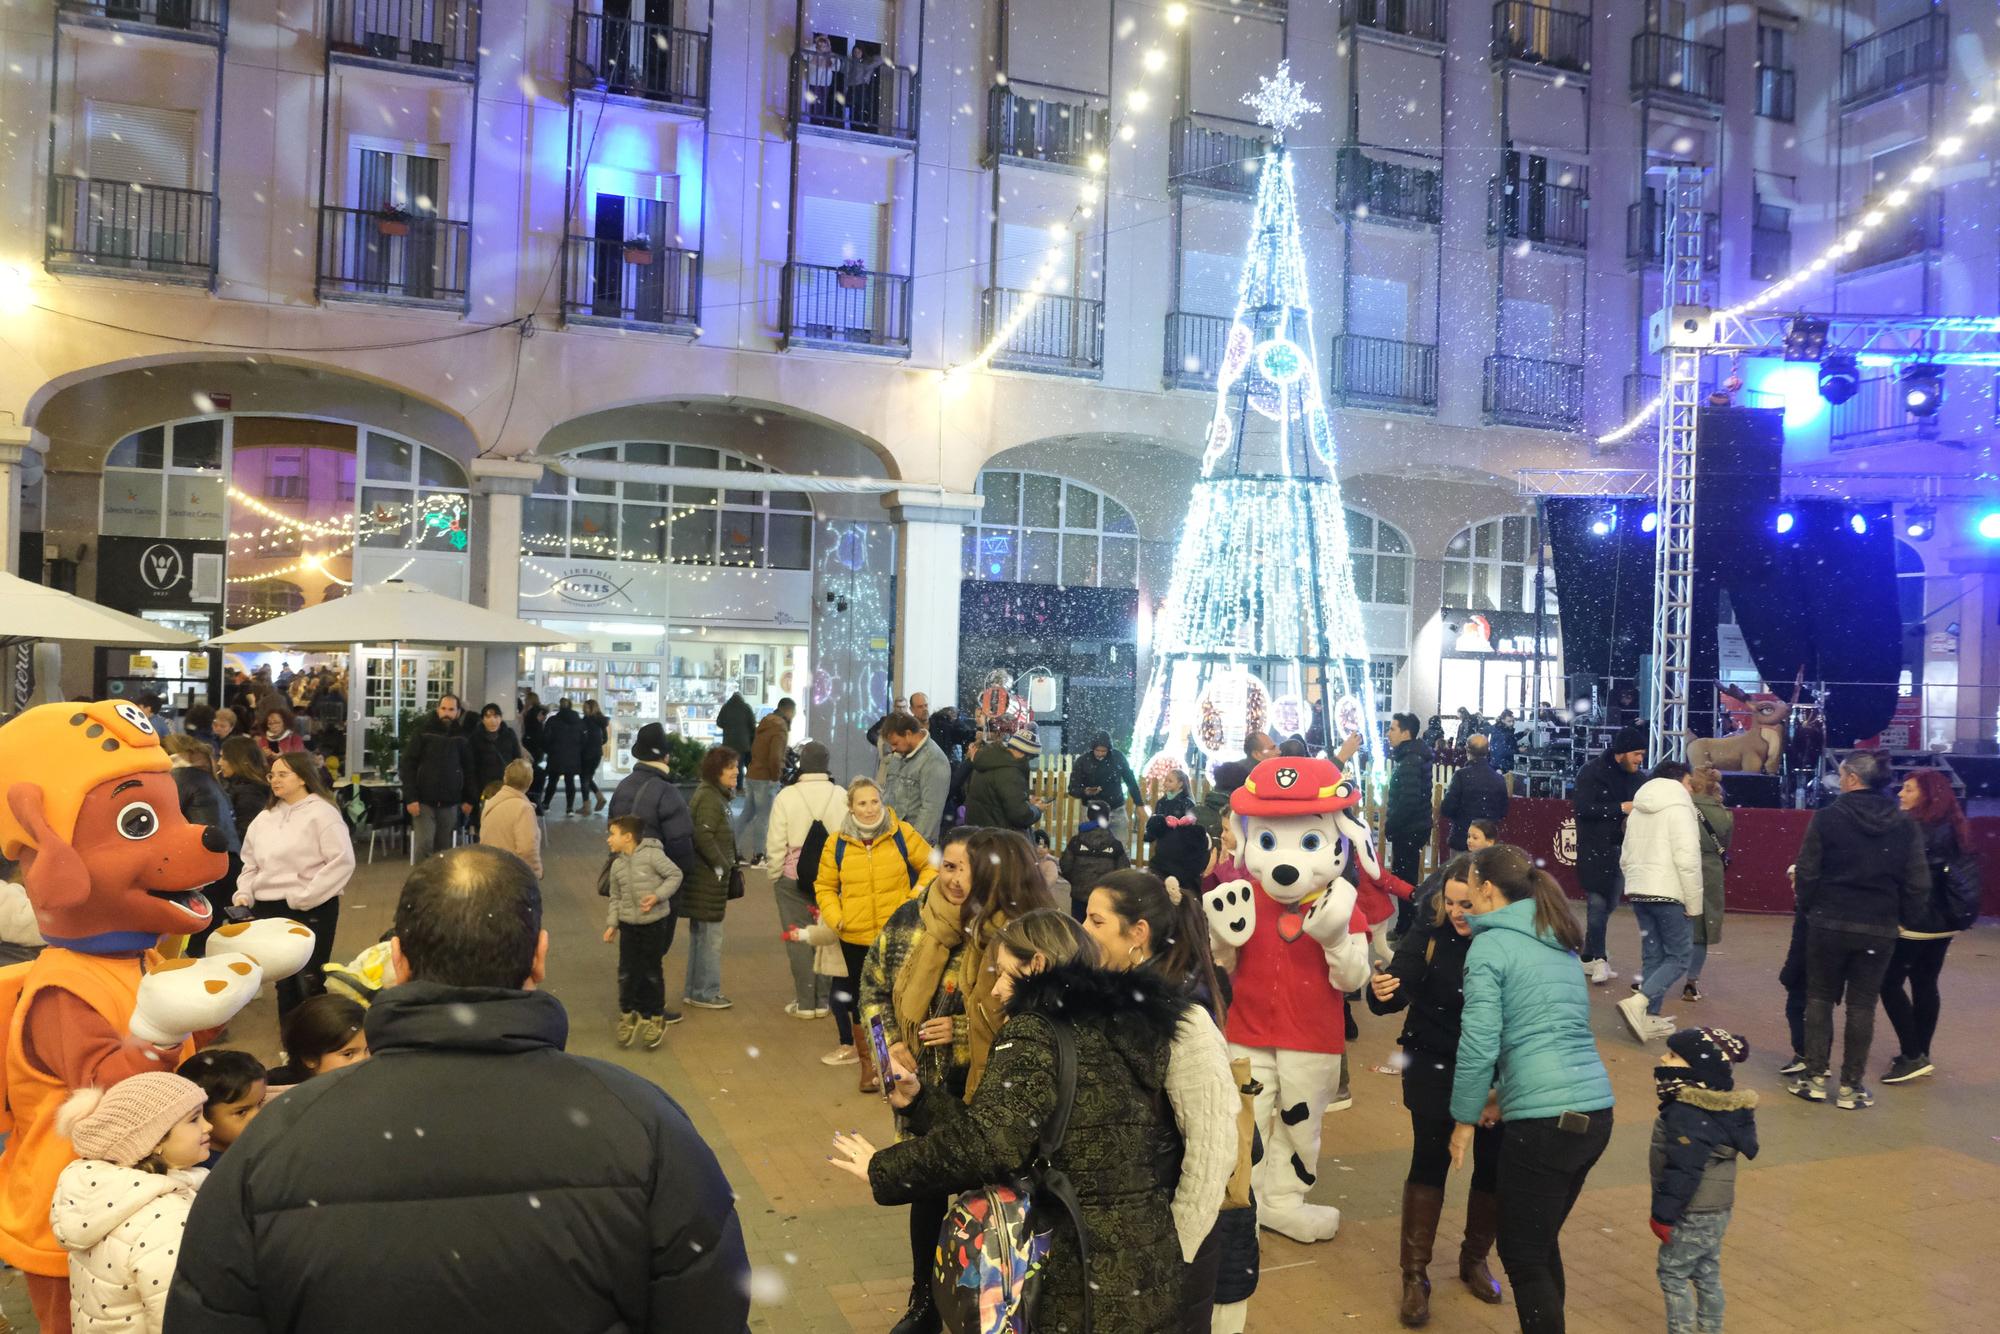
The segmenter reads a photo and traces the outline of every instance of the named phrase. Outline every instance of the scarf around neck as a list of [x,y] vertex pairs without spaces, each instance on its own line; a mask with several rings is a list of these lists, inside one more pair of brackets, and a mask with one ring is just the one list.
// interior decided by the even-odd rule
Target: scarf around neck
[[863,826],[853,814],[849,813],[844,820],[842,832],[855,841],[866,843],[871,843],[880,838],[892,828],[892,814],[885,805],[882,815],[874,826]]
[[898,973],[893,996],[895,1017],[904,1042],[915,1048],[917,1030],[928,1016],[941,985],[959,986],[956,977],[948,984],[943,976],[951,954],[967,940],[959,905],[952,905],[934,884],[924,891],[919,901],[919,933]]
[[964,1098],[969,1103],[981,1080],[995,1036],[1005,1019],[1002,1006],[993,999],[993,990],[998,978],[997,964],[998,936],[1009,921],[1005,912],[997,909],[978,921],[969,933],[958,967],[959,988],[965,997],[969,1044],[969,1060]]

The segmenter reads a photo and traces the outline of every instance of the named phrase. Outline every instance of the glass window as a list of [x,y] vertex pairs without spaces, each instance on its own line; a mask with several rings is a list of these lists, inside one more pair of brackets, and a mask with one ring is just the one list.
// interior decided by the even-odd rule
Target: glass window
[[1064,535],[1062,542],[1062,584],[1067,585],[1095,587],[1098,581],[1099,538],[1072,533]]
[[[810,569],[812,498],[807,493],[678,486],[642,481],[601,483],[545,472],[544,481],[552,496],[565,496],[564,521],[547,529],[567,534],[565,550],[568,556],[671,561],[688,564],[764,567],[782,554],[783,568]],[[744,474],[746,481],[770,470],[753,460],[717,448],[650,441],[599,444],[576,452],[575,457],[593,460],[614,459],[641,466],[716,470]],[[780,528],[771,521],[769,510],[790,511],[790,520]],[[719,504],[730,507],[724,514],[714,513]]]
[[1345,512],[1345,517],[1350,547],[1357,549],[1363,548],[1372,549],[1375,545],[1373,529],[1374,525],[1373,520],[1357,511],[1350,509]]
[[1371,553],[1360,551],[1351,551],[1350,558],[1357,595],[1365,602],[1373,602],[1378,601],[1374,594],[1374,558]]
[[1064,525],[1067,529],[1095,530],[1099,525],[1099,494],[1074,484],[1067,484],[1064,493]]
[[1136,583],[1137,557],[1136,527],[1128,510],[1093,487],[1047,474],[1000,470],[982,472],[978,485],[985,502],[978,538],[966,546],[966,577],[991,581],[1060,582],[1064,585],[1130,587]]
[[127,436],[118,442],[107,456],[105,467],[148,469],[157,471],[165,467],[165,447],[166,431],[164,427],[151,427]]
[[553,470],[545,467],[535,485],[534,493],[538,495],[554,495],[559,496],[567,494],[567,479]]
[[1377,537],[1376,546],[1379,551],[1391,553],[1407,553],[1411,549],[1407,538],[1397,529],[1385,522],[1380,525]]
[[[1514,515],[1485,520],[1460,531],[1445,548],[1443,605],[1517,611],[1534,611],[1536,573],[1542,533],[1531,516]],[[1549,606],[1553,611],[1555,592],[1551,570],[1548,585]]]
[[720,466],[720,458],[719,451],[712,448],[677,444],[674,448],[674,466],[690,468],[713,469]]
[[975,579],[983,577],[978,568],[979,530],[975,527],[969,526],[962,529],[961,544],[961,579]]
[[1501,545],[1500,556],[1503,561],[1519,563],[1525,559],[1527,521],[1519,516],[1502,519]]
[[408,492],[390,488],[368,486],[362,488],[360,500],[362,517],[360,521],[361,545],[371,548],[399,548],[409,544],[411,529]]
[[1443,604],[1450,606],[1466,606],[1468,601],[1468,584],[1470,568],[1467,564],[1447,561],[1443,571]]
[[774,514],[767,519],[768,565],[775,569],[802,570],[811,568],[812,523],[810,514]]
[[727,566],[758,567],[764,564],[763,540],[764,516],[763,512],[725,509],[721,515],[720,563]]
[[1018,530],[1000,530],[981,528],[979,532],[978,555],[979,577],[992,581],[1014,581],[1017,575],[1016,560]]
[[1033,583],[1055,583],[1058,571],[1058,533],[1029,530],[1023,536],[1021,581]]
[[410,442],[373,432],[368,432],[365,465],[365,479],[408,484],[412,479],[413,447]]
[[672,446],[663,442],[628,442],[624,447],[626,461],[633,463],[652,466],[670,466],[672,462]]
[[982,475],[981,485],[985,498],[982,523],[996,525],[1015,525],[1019,518],[1020,473],[989,473]]
[[469,485],[465,472],[453,458],[434,449],[418,448],[418,483],[422,486],[469,490]]
[[[617,482],[572,477],[574,494],[592,496],[612,496],[617,494]],[[594,461],[616,461],[617,451],[616,445],[579,451],[577,458]]]
[[1136,540],[1108,537],[1103,540],[1100,579],[1101,585],[1107,587],[1126,587],[1137,585],[1138,544]]
[[716,564],[718,513],[712,509],[698,509],[691,511],[681,511],[672,519],[670,548],[673,560],[677,563],[703,565]]
[[628,559],[658,561],[667,560],[667,512],[664,507],[627,504],[621,507],[620,545]]
[[1410,601],[1409,560],[1379,554],[1376,558],[1376,602],[1400,606]]
[[[761,493],[753,491],[727,490],[724,496],[724,503],[734,505],[758,505],[762,503]],[[747,460],[735,455],[726,455],[723,460],[724,470],[730,472],[748,472],[761,470]]]
[[178,423],[173,430],[172,451],[173,465],[176,469],[218,471],[222,468],[223,423],[219,418]]
[[717,493],[714,489],[677,486],[673,488],[673,503],[678,507],[689,507],[712,506],[717,502]]
[[1038,474],[1028,474],[1024,476],[1023,495],[1022,525],[1029,528],[1057,529],[1062,526],[1059,509],[1062,480],[1056,477]]
[[1128,510],[1106,497],[1104,501],[1104,531],[1108,533],[1131,535],[1136,535],[1136,525]]
[[135,471],[107,471],[103,480],[103,532],[108,535],[156,537],[160,535],[164,476]]
[[578,500],[571,504],[570,538],[572,549],[576,553],[615,559],[617,552],[618,507],[610,502]]
[[465,552],[469,545],[469,527],[468,520],[469,498],[464,492],[425,491],[418,494],[415,510],[416,538],[415,547],[420,550],[444,552]]
[[548,555],[561,555],[566,551],[567,501],[536,497],[529,499],[525,507],[523,522],[523,544],[531,553]]
[[766,494],[769,507],[775,510],[786,510],[810,512],[812,507],[809,494],[801,492],[782,492],[774,491]]
[[1348,531],[1349,551],[1357,593],[1362,601],[1379,605],[1408,605],[1409,595],[1406,562],[1398,557],[1409,549],[1408,539],[1388,522],[1350,507],[1343,512]]

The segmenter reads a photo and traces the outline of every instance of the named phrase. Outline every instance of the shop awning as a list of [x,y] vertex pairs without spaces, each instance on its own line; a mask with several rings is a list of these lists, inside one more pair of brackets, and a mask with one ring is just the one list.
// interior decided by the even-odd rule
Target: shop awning
[[106,644],[171,648],[194,647],[195,636],[177,632],[134,615],[112,610],[86,599],[0,572],[0,644],[22,641],[61,640]]
[[278,649],[345,649],[355,644],[417,644],[453,647],[492,645],[543,645],[567,642],[567,637],[535,623],[459,601],[413,585],[392,580],[377,585],[359,586],[343,597],[222,635],[208,642],[219,647]]

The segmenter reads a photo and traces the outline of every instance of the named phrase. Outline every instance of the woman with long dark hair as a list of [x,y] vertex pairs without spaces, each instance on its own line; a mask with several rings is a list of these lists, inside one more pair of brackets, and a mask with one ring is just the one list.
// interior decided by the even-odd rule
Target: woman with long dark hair
[[583,797],[587,805],[594,799],[596,811],[602,811],[608,802],[596,782],[596,774],[603,760],[610,733],[610,719],[603,712],[598,700],[594,697],[585,700],[583,706],[583,752],[579,770]]
[[1899,791],[1899,804],[1920,827],[1932,886],[1921,921],[1902,923],[1881,991],[1882,1005],[1898,1038],[1900,1051],[1881,1080],[1885,1084],[1904,1084],[1934,1072],[1930,1049],[1941,1011],[1940,976],[1953,935],[1976,919],[1978,896],[1976,887],[1966,896],[1968,903],[1955,902],[1949,869],[1970,847],[1970,831],[1948,777],[1939,769],[1922,769],[1908,774]]
[[1456,1126],[1449,1141],[1452,1165],[1461,1166],[1496,1082],[1503,1130],[1499,1185],[1498,1251],[1514,1290],[1518,1321],[1523,1334],[1563,1334],[1565,1289],[1559,1234],[1590,1172],[1610,1141],[1614,1097],[1590,1028],[1588,984],[1577,960],[1585,936],[1558,884],[1518,847],[1502,843],[1474,855],[1469,880],[1472,942],[1466,956],[1463,1005],[1450,1108]]
[[995,941],[1008,924],[1036,910],[1056,907],[1055,900],[1039,870],[1033,846],[1020,832],[984,827],[970,832],[966,845],[972,885],[966,908],[967,936],[958,966],[959,984],[965,999],[968,1036],[965,1096],[969,1101],[982,1080],[994,1039],[1005,1017],[1001,1001],[992,994],[1000,976]]
[[331,956],[339,915],[340,898],[354,872],[355,860],[350,837],[314,756],[294,751],[276,756],[270,768],[271,803],[251,824],[242,841],[242,866],[233,903],[259,918],[280,917],[297,921],[315,932],[314,948],[304,969],[276,984],[280,1022],[304,1000],[323,991],[323,968]]
[[[1371,1012],[1380,1015],[1409,1011],[1400,1038],[1404,1103],[1412,1120],[1413,1148],[1403,1193],[1401,1230],[1402,1324],[1415,1328],[1428,1321],[1430,1285],[1427,1275],[1444,1202],[1453,1123],[1450,1106],[1460,1036],[1465,968],[1471,941],[1471,854],[1456,856],[1440,873],[1440,884],[1400,942],[1391,961],[1372,976],[1367,1000]],[[1489,1096],[1473,1136],[1473,1171],[1458,1267],[1461,1280],[1479,1301],[1498,1304],[1503,1296],[1487,1265],[1498,1224],[1497,1180],[1501,1155],[1498,1104]]]

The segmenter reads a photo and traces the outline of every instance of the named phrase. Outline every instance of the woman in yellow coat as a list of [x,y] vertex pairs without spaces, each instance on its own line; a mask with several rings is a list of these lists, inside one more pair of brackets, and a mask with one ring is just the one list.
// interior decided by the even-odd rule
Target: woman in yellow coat
[[815,889],[821,924],[837,932],[847,972],[844,983],[836,983],[831,1000],[843,1047],[851,1044],[861,1065],[860,1090],[874,1093],[879,1087],[868,1034],[856,1026],[861,971],[869,949],[893,913],[936,876],[930,844],[883,803],[881,791],[874,781],[859,777],[849,786],[847,815],[839,831],[827,840],[817,869]]

